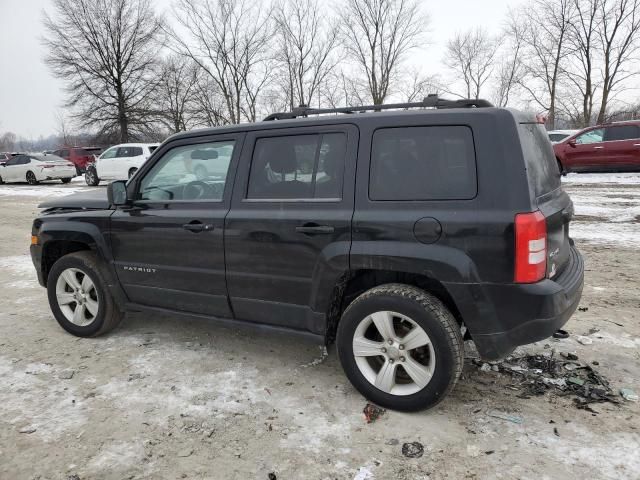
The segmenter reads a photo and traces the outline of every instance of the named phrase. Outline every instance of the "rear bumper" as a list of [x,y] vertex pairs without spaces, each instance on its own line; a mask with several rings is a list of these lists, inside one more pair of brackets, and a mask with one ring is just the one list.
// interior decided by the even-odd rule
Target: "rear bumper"
[[460,311],[479,352],[484,359],[493,360],[503,358],[519,346],[542,340],[549,337],[566,323],[575,311],[581,298],[584,281],[584,262],[579,252],[572,246],[569,261],[564,270],[553,280],[549,279],[533,284],[495,284],[467,285],[467,292],[461,292],[459,286],[453,288],[462,294],[463,301],[457,302]]

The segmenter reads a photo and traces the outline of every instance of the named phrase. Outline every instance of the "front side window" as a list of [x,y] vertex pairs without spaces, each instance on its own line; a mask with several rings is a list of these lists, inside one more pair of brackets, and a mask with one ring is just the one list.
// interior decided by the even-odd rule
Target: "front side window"
[[585,144],[598,143],[603,141],[604,129],[601,128],[597,129],[591,130],[580,135],[576,137],[576,144]]
[[471,129],[465,126],[430,126],[424,127],[389,128],[380,129],[374,132],[371,155],[369,194],[370,200],[425,200],[470,199],[476,196],[477,191],[475,151]]
[[625,125],[621,126],[614,126],[606,128],[604,137],[605,141],[612,141],[631,140],[640,138],[640,127],[633,125]]
[[252,199],[337,199],[341,198],[346,148],[346,133],[325,133],[261,138],[256,141],[250,170],[247,198]]
[[222,201],[227,175],[234,148],[235,141],[220,141],[172,148],[148,171],[142,180],[137,196],[137,200],[154,201]]

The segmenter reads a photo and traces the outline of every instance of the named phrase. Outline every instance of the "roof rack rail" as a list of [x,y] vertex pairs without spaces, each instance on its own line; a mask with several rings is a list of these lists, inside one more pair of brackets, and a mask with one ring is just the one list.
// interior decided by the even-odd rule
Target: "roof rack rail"
[[310,115],[314,115],[334,113],[344,113],[348,114],[361,113],[368,111],[377,111],[393,109],[426,108],[446,109],[451,108],[475,108],[494,107],[491,103],[486,100],[480,99],[469,99],[449,100],[439,98],[437,94],[430,94],[420,102],[402,103],[373,105],[349,107],[327,108],[311,108],[305,105],[294,108],[289,112],[280,112],[271,114],[265,117],[263,121],[293,119]]

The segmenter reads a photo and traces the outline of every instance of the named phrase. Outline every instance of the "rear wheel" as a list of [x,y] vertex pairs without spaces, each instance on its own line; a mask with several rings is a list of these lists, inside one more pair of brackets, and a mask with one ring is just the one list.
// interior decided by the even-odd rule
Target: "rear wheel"
[[96,186],[98,185],[100,181],[97,174],[95,167],[88,167],[85,173],[85,181],[88,186]]
[[38,181],[34,173],[30,171],[29,170],[26,174],[26,180],[30,185],[34,185],[38,184]]
[[0,175],[0,184],[4,184],[4,181]]
[[98,263],[95,254],[85,251],[65,255],[56,261],[49,273],[47,281],[47,290],[50,307],[57,321],[67,332],[80,337],[87,337],[98,336],[111,330],[119,324],[124,315],[119,311],[107,286],[106,277],[103,266]]
[[387,408],[404,411],[414,411],[434,407],[453,389],[461,373],[463,364],[463,341],[458,324],[453,316],[437,298],[415,287],[401,284],[387,284],[369,290],[356,299],[344,313],[338,327],[337,344],[339,358],[347,376],[356,389],[366,397],[377,404]]
[[61,181],[63,184],[67,184],[71,182],[72,178],[62,178]]
[[131,168],[128,173],[128,177],[129,179],[136,173],[137,169],[138,168]]

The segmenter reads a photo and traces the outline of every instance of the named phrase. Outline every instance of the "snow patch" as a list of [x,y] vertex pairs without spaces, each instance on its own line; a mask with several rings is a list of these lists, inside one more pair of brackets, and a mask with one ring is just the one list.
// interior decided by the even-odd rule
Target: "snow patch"
[[562,183],[579,184],[616,184],[631,185],[640,184],[640,173],[570,173],[567,175],[562,177]]

